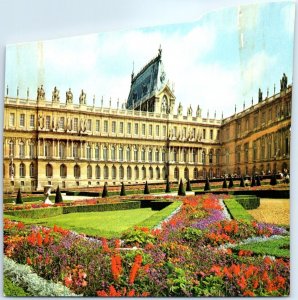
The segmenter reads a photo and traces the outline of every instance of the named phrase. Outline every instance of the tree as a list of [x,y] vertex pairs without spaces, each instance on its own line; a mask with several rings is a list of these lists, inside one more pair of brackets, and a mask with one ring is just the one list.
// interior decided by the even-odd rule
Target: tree
[[255,176],[253,175],[252,174],[251,187],[257,186],[256,185]]
[[166,186],[165,193],[170,193],[171,192],[170,183],[168,178],[167,176]]
[[227,185],[226,176],[224,176],[224,179],[222,188],[227,188]]
[[230,176],[229,181],[229,183],[228,188],[232,188],[234,184],[233,185],[233,180],[232,176]]
[[179,187],[178,191],[178,195],[181,196],[185,196],[186,195],[183,184],[182,179],[180,179]]
[[256,186],[261,186],[260,176],[257,175],[256,178]]
[[240,182],[240,187],[245,187],[244,179],[242,175],[241,177]]
[[192,190],[189,178],[188,178],[186,187],[186,191],[192,191]]
[[204,191],[208,191],[211,190],[208,176],[207,175],[204,189]]
[[275,173],[271,176],[270,185],[276,185],[277,183],[276,174]]
[[110,196],[108,194],[107,183],[105,183],[103,188],[102,197],[103,198]]
[[63,198],[62,197],[59,185],[58,186],[56,192],[55,199],[55,203],[59,203],[63,202]]
[[16,204],[23,204],[22,197],[21,193],[20,188],[19,188],[16,200]]
[[120,196],[126,196],[126,193],[124,183],[122,182],[120,194]]
[[146,181],[144,189],[144,194],[150,194],[150,192],[147,181]]

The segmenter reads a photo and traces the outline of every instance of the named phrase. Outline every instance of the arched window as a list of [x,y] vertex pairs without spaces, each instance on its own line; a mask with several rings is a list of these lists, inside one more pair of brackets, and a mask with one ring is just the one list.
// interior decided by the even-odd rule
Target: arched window
[[153,178],[153,168],[151,167],[149,167],[149,179],[152,180]]
[[152,162],[152,149],[150,148],[148,152],[148,158],[149,162]]
[[132,174],[131,168],[129,165],[127,168],[127,179],[130,180],[131,180]]
[[30,177],[34,177],[35,175],[35,170],[34,163],[31,163],[29,169],[29,173]]
[[209,153],[209,164],[213,164],[213,150],[210,150]]
[[193,175],[194,179],[198,179],[198,174],[199,176],[198,169],[199,168],[194,168]]
[[113,164],[112,169],[112,179],[116,179],[116,168]]
[[197,163],[197,149],[193,149],[193,154],[192,152],[193,159],[193,163]]
[[202,151],[202,164],[206,164],[206,155],[205,151]]
[[91,146],[88,144],[87,143],[86,150],[86,157],[89,161],[91,158]]
[[19,173],[21,178],[24,177],[25,177],[25,164],[23,163],[21,163],[19,167]]
[[162,177],[165,181],[166,177],[166,169],[164,166],[162,169]]
[[76,164],[74,167],[74,177],[77,179],[81,178],[80,177],[80,166]]
[[48,163],[46,166],[46,176],[48,177],[52,177],[53,175],[53,170],[52,165]]
[[24,158],[25,156],[25,145],[23,141],[22,140],[19,144],[19,156],[20,158]]
[[119,149],[119,161],[121,161],[122,163],[123,159],[123,149],[121,146]]
[[108,150],[106,146],[104,146],[103,151],[103,160],[107,161],[108,159]]
[[209,178],[213,178],[213,170],[211,167],[209,170]]
[[156,167],[156,178],[157,180],[160,179],[160,168],[158,167]]
[[219,165],[220,163],[220,149],[217,149],[216,152],[216,164]]
[[207,172],[205,168],[204,167],[202,172],[203,178],[206,178],[207,176]]
[[79,158],[79,147],[78,143],[74,143],[73,146],[73,157],[77,159]]
[[126,152],[126,159],[127,161],[131,161],[131,152],[130,147],[127,147]]
[[142,168],[142,179],[146,179],[146,169],[144,165]]
[[45,151],[44,156],[48,158],[51,158],[52,154],[52,146],[50,142],[46,142],[45,144],[44,151]]
[[119,175],[120,179],[123,179],[124,177],[124,170],[123,166],[120,166],[119,169]]
[[100,166],[98,165],[96,165],[95,170],[95,175],[96,179],[100,179]]
[[99,147],[97,144],[95,147],[95,159],[98,160],[99,160],[100,155],[99,154]]
[[60,165],[60,177],[64,178],[67,177],[67,168],[65,164],[61,164],[63,165]]
[[115,148],[113,145],[111,148],[111,160],[114,161],[115,161],[116,158],[115,155],[116,157],[115,152],[116,154]]
[[145,162],[145,148],[142,148],[141,153],[141,158],[142,162]]
[[134,169],[135,173],[135,179],[139,179],[139,169],[136,165]]
[[92,167],[93,166],[89,165],[87,167],[87,179],[92,179]]
[[59,157],[62,159],[66,158],[65,157],[65,144],[60,142],[59,145]]
[[185,179],[189,179],[189,169],[186,167],[184,170],[184,177]]
[[109,177],[109,171],[108,166],[105,165],[104,168],[104,179],[108,179]]
[[155,154],[155,162],[159,162],[160,158],[159,152],[160,153],[158,149],[156,149]]
[[178,167],[175,167],[174,172],[174,177],[177,181],[179,178],[179,171]]
[[136,146],[134,149],[134,161],[137,162],[138,160],[138,150]]

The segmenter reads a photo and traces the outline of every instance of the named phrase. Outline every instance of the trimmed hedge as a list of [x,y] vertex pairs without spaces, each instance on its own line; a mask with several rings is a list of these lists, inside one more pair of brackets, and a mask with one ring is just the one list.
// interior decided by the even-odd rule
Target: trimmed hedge
[[16,217],[27,218],[39,219],[42,218],[57,216],[58,215],[63,214],[63,208],[61,207],[50,207],[46,208],[39,208],[23,210],[9,211],[5,212],[5,215],[11,215]]
[[250,214],[248,214],[243,206],[239,203],[238,204],[237,200],[234,198],[230,199],[225,199],[224,202],[228,211],[233,219],[237,220],[241,220],[245,222],[250,222],[254,219],[253,218]]
[[236,195],[234,196],[236,200],[236,201],[242,205],[245,209],[249,210],[258,208],[260,205],[260,198],[253,195]]
[[[43,196],[33,196],[31,197],[22,197],[22,199],[23,203],[28,202],[33,202],[42,201],[46,198]],[[4,198],[3,201],[4,205],[5,204],[11,203],[16,200],[15,198]],[[55,199],[55,195],[53,195],[48,198],[53,201]]]

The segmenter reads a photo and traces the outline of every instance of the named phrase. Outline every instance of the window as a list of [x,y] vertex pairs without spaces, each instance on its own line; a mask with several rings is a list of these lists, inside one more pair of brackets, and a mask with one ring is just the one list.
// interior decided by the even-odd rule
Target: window
[[89,161],[92,157],[91,156],[91,146],[88,144],[86,147],[86,157]]
[[95,170],[95,175],[96,179],[100,179],[100,169],[99,165],[96,165]]
[[209,153],[209,164],[212,164],[213,162],[213,153],[212,149]]
[[137,166],[134,168],[135,174],[135,178],[136,180],[139,179],[139,169]]
[[230,156],[228,149],[226,152],[226,164],[229,164],[229,154]]
[[122,135],[124,131],[124,126],[123,122],[120,122],[119,131]]
[[159,167],[156,167],[156,178],[157,180],[160,179],[160,171]]
[[137,162],[138,160],[138,150],[136,146],[134,149],[134,161]]
[[116,168],[113,164],[112,168],[111,173],[112,171],[112,179],[116,179]]
[[87,124],[87,129],[88,131],[92,131],[92,120],[90,119],[88,119]]
[[198,179],[198,169],[196,168],[194,168],[193,175],[194,179]]
[[187,179],[189,178],[189,169],[186,167],[184,170],[184,178]]
[[155,154],[155,162],[159,162],[159,151],[160,150],[156,149]]
[[100,120],[96,120],[96,131],[99,132],[100,130]]
[[[146,129],[145,124],[142,124],[142,135],[144,136],[146,133]],[[137,133],[136,132],[136,134],[137,134]]]
[[177,149],[174,149],[173,155],[174,157],[173,158],[174,162],[178,162],[178,154]]
[[203,139],[206,139],[206,129],[203,129]]
[[261,120],[263,126],[265,124],[266,118],[266,114],[264,110],[262,113],[262,115]]
[[174,170],[174,177],[177,181],[179,178],[179,170],[177,166]]
[[135,123],[134,131],[135,135],[138,135],[138,129],[139,131],[138,127],[139,129],[138,124],[139,123]]
[[166,137],[166,126],[163,126],[163,137]]
[[141,158],[142,162],[145,162],[145,150],[146,149],[142,148],[141,153]]
[[205,164],[206,164],[206,155],[205,151],[202,151],[202,163]]
[[77,132],[78,130],[78,118],[74,118],[73,126],[73,130]]
[[247,164],[248,161],[248,150],[249,146],[247,142],[244,146],[244,157],[245,155],[244,159]]
[[127,133],[130,134],[131,134],[131,123],[128,123],[127,126]]
[[104,179],[108,179],[109,175],[109,170],[107,166],[105,164],[104,169]]
[[108,150],[106,146],[104,146],[103,151],[103,160],[107,161],[108,159]]
[[25,177],[25,164],[23,163],[21,163],[19,167],[19,171],[20,177]]
[[177,137],[177,126],[174,126],[174,137]]
[[46,116],[46,129],[49,130],[50,128],[50,123],[51,119],[50,116]]
[[164,149],[162,152],[162,162],[165,162],[166,160],[166,153]]
[[87,168],[87,179],[92,179],[92,169],[91,165],[88,165]]
[[31,178],[35,176],[35,170],[33,162],[32,164],[31,162],[29,170],[29,174]]
[[104,132],[107,133],[108,131],[108,121],[106,120],[104,120]]
[[60,129],[64,129],[64,122],[65,118],[64,117],[60,117],[60,121],[59,126]]
[[25,125],[25,114],[20,114],[20,127],[24,127]]
[[213,130],[211,128],[210,133],[210,140],[213,140]]
[[187,162],[187,151],[185,148],[183,151],[183,161],[186,162]]
[[76,143],[74,144],[73,145],[73,157],[77,159],[79,156],[79,147],[77,143]]
[[99,160],[99,148],[98,144],[95,148],[95,159],[98,160]]
[[159,132],[160,128],[159,125],[156,125],[156,136],[159,136],[160,134],[160,130]]
[[142,178],[143,180],[146,179],[146,169],[143,165],[142,170]]
[[241,152],[241,150],[240,146],[237,146],[235,150],[236,156],[236,161],[239,165],[240,161],[240,160],[241,156],[240,158]]
[[197,163],[197,149],[193,149],[192,155],[193,163]]
[[128,166],[127,169],[127,179],[130,180],[131,180],[132,175],[132,171],[130,166]]
[[149,135],[152,136],[152,130],[153,132],[152,126],[150,123],[149,128]]
[[77,179],[81,178],[80,177],[80,166],[79,165],[75,165],[74,168],[74,177]]
[[60,143],[59,146],[59,156],[61,159],[65,158],[65,144],[64,143]]
[[131,161],[131,152],[130,147],[127,147],[126,152],[126,159],[127,161]]
[[116,121],[112,121],[112,133],[116,133]]
[[195,138],[196,136],[196,129],[194,127],[192,130],[192,137]]
[[216,154],[216,164],[218,165],[220,162],[220,149],[217,149]]
[[10,113],[9,120],[9,126],[14,127],[15,125],[15,114],[14,113]]
[[30,115],[30,125],[31,129],[33,127],[35,127],[35,115]]
[[63,165],[60,165],[60,177],[62,178],[66,178],[67,176],[67,168],[65,164],[61,164]]
[[249,118],[246,118],[245,122],[246,126],[245,124],[245,130],[248,131],[249,129]]
[[14,142],[13,141],[9,141],[9,154],[10,156],[14,156],[15,155],[15,151]]
[[120,166],[119,169],[119,176],[121,180],[124,178],[124,170],[123,166]]
[[114,161],[115,161],[116,158],[114,157],[116,156],[115,153],[116,151],[114,146],[112,146],[111,149],[111,160]]
[[36,145],[32,144],[29,144],[29,156],[30,158],[34,158],[35,156],[35,151],[34,146]]
[[149,167],[149,179],[152,180],[153,178],[153,168],[151,167]]
[[19,156],[20,158],[24,158],[25,156],[25,146],[24,142],[20,142],[19,145]]
[[152,162],[152,149],[149,149],[148,156],[149,163],[150,162]]
[[47,164],[46,167],[46,176],[48,177],[52,177],[53,175],[53,169],[51,164]]
[[123,149],[121,146],[119,149],[119,161],[123,161]]
[[183,127],[183,137],[186,138],[187,132],[187,128],[185,127]]

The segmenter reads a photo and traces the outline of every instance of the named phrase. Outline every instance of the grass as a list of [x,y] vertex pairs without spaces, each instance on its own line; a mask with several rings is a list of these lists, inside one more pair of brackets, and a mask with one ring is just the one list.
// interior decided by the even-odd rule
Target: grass
[[15,284],[9,279],[5,276],[4,275],[3,282],[3,292],[5,296],[10,297],[22,297],[31,296],[23,290],[24,289]]
[[246,222],[250,222],[254,219],[253,218],[244,208],[240,203],[239,204],[235,198],[231,198],[233,199],[228,199],[224,200],[224,202],[229,212],[233,219],[237,220],[241,220]]
[[276,239],[259,242],[256,242],[248,244],[238,246],[233,249],[237,250],[248,250],[252,251],[256,254],[264,255],[268,255],[278,257],[290,258],[290,236],[285,236],[287,237],[283,237]]
[[173,203],[161,210],[156,212],[154,215],[144,220],[138,224],[137,225],[141,227],[145,227],[152,228],[161,222],[168,216],[176,209],[180,206],[182,202],[180,201],[175,201]]
[[123,231],[146,220],[155,215],[159,211],[152,211],[151,208],[146,208],[142,209],[136,209],[116,211],[95,212],[81,213],[73,213],[60,215],[41,219],[19,218],[12,216],[9,218],[23,222],[26,224],[37,224],[51,227],[55,225],[80,233],[83,233],[92,236],[97,236],[110,238],[113,237],[119,237]]

